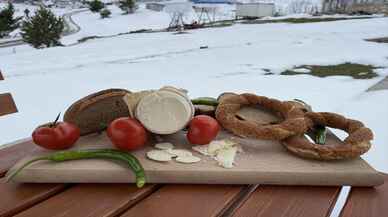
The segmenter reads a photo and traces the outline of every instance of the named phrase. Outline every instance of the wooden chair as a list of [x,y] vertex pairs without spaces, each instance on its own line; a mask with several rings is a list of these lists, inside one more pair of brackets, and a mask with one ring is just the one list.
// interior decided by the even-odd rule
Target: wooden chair
[[[17,109],[12,97],[10,93],[0,93],[0,116],[17,112]],[[4,80],[4,78],[0,70],[0,81]]]
[[[0,151],[0,217],[16,216],[21,217],[51,217],[55,216],[68,217],[111,217],[115,216],[130,217],[217,217],[221,216],[230,217],[249,217],[253,216],[272,217],[285,216],[304,217],[321,217],[330,216],[339,194],[341,187],[314,187],[300,186],[296,187],[284,186],[252,185],[190,185],[168,184],[149,184],[139,190],[132,184],[26,184],[4,183],[4,176],[7,170],[19,159],[34,151],[35,146],[31,145],[31,141],[25,140],[4,146]],[[364,217],[381,217],[387,215],[388,209],[386,204],[388,200],[388,175],[384,175],[387,183],[376,188],[352,188],[340,216],[345,217],[355,216]],[[10,95],[2,95],[0,107],[1,115],[16,112],[16,107]]]

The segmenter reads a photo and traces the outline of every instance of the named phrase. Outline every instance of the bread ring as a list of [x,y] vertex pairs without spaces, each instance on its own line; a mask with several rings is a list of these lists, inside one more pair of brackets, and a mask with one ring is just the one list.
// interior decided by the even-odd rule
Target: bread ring
[[318,113],[312,112],[308,112],[305,114],[308,124],[312,130],[313,126],[320,125],[343,130],[350,135],[343,141],[342,145],[330,144],[326,144],[322,145],[313,143],[302,135],[292,136],[282,141],[282,143],[288,150],[297,155],[302,157],[323,160],[329,160],[348,159],[357,157],[363,154],[369,150],[371,146],[370,142],[373,138],[373,134],[371,130],[365,127],[364,124],[356,120],[348,119],[341,115],[333,113],[323,112]]
[[[259,139],[274,140],[281,140],[291,136],[304,134],[308,129],[304,116],[304,113],[296,103],[284,102],[278,100],[246,93],[240,95],[228,93],[227,95],[223,94],[219,99],[219,104],[216,111],[216,118],[224,128],[239,136]],[[259,105],[275,113],[279,117],[283,119],[284,121],[278,124],[269,124],[261,125],[252,121],[241,119],[236,114],[243,106]]]

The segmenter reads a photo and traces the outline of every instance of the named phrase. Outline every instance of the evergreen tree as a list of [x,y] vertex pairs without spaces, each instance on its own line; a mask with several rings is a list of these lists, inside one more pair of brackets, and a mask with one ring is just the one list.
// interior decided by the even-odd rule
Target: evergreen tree
[[135,10],[136,9],[135,0],[120,0],[119,3],[119,8],[125,12],[125,14],[133,13]]
[[102,19],[107,18],[111,15],[111,11],[109,9],[105,8],[101,10],[100,13]]
[[30,11],[27,7],[24,11],[25,17],[28,18],[29,18]]
[[18,28],[20,24],[20,19],[21,21],[22,17],[18,17],[14,18],[15,9],[12,3],[8,3],[7,7],[6,7],[0,11],[0,38],[7,36],[9,33]]
[[99,10],[101,10],[105,7],[104,3],[99,0],[95,0],[87,2],[89,6],[89,8],[92,12],[96,13],[101,11]]
[[35,13],[34,15],[22,23],[21,34],[24,41],[32,45],[33,47],[38,48],[56,46],[60,45],[60,41],[59,41],[64,30],[64,22],[61,17],[57,17],[49,10],[41,6]]

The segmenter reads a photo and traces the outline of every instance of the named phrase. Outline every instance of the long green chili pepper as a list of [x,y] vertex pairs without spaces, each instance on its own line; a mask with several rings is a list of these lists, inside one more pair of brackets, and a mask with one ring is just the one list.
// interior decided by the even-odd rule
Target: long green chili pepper
[[129,153],[113,149],[90,149],[88,150],[76,150],[57,152],[44,156],[33,159],[27,162],[10,175],[6,180],[11,180],[15,176],[23,169],[27,166],[37,161],[46,160],[56,162],[60,162],[72,160],[85,159],[98,158],[103,159],[107,159],[123,161],[126,163],[135,174],[136,178],[136,183],[137,187],[141,188],[145,184],[146,180],[144,170],[140,163],[135,156]]
[[315,141],[317,144],[321,144],[321,145],[325,144],[326,136],[326,127],[324,126],[319,126],[315,127]]
[[195,105],[205,105],[214,106],[218,106],[219,103],[217,99],[210,97],[201,97],[193,99],[190,101]]

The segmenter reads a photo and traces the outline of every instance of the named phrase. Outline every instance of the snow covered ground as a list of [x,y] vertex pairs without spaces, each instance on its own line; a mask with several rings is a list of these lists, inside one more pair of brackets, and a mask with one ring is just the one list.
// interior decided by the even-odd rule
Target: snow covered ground
[[[13,4],[15,8],[15,16],[17,17],[22,16],[22,18],[25,14],[24,15],[24,10],[27,9],[30,11],[30,16],[34,14],[35,10],[36,10],[39,8],[38,6],[22,4]],[[52,12],[58,16],[62,16],[64,14],[72,11],[75,9],[67,8],[51,8]],[[0,39],[0,42],[3,42],[11,39],[16,37],[20,37],[19,33],[19,29],[16,29],[16,30],[10,33],[10,38],[8,38]],[[7,6],[7,3],[6,3],[2,1],[0,3],[0,9],[1,9]]]
[[[96,40],[70,47],[60,47],[40,50],[26,49],[13,53],[11,48],[0,49],[0,66],[7,80],[0,83],[0,92],[12,92],[19,109],[19,113],[0,118],[0,144],[29,136],[34,127],[55,117],[58,112],[63,111],[75,100],[88,94],[105,88],[118,87],[136,90],[155,88],[165,85],[174,85],[187,88],[192,96],[215,96],[224,91],[252,92],[282,99],[300,98],[312,104],[315,110],[339,112],[364,121],[376,134],[373,149],[364,157],[374,166],[380,170],[388,172],[388,159],[382,154],[386,152],[388,109],[388,104],[383,99],[388,97],[388,91],[363,92],[369,87],[380,80],[388,73],[386,69],[379,69],[380,77],[368,80],[357,80],[347,77],[318,78],[306,75],[292,76],[265,76],[263,69],[270,69],[276,72],[302,64],[332,64],[350,62],[388,66],[388,50],[386,45],[363,41],[362,39],[388,35],[388,17],[368,20],[355,20],[307,24],[283,24],[237,25],[231,27],[199,30],[182,35],[167,33],[139,34]],[[122,20],[127,16],[116,15]],[[206,45],[209,49],[198,49]]]
[[[83,12],[73,16],[73,20],[81,27],[81,31],[76,34],[66,37],[61,41],[65,44],[70,44],[76,42],[83,37],[94,36],[107,36],[142,29],[163,29],[168,27],[171,20],[172,14],[164,11],[158,12],[146,9],[144,4],[139,4],[139,8],[134,14],[123,14],[123,11],[116,5],[110,5],[106,7],[112,12],[111,18],[103,19],[102,20],[99,13],[93,13],[89,11]],[[234,18],[234,13],[235,5],[225,5],[219,4],[217,7],[217,11],[215,14],[215,20],[226,19],[230,19]],[[191,23],[198,20],[198,16],[193,10],[185,13],[184,19],[185,23]]]
[[[145,4],[140,3],[139,8],[135,13],[127,15],[122,13],[124,12],[115,5],[107,5],[107,7],[112,13],[110,17],[102,20],[99,13],[93,13],[86,9],[58,8],[50,8],[56,15],[61,16],[67,13],[81,10],[82,12],[73,15],[72,18],[77,25],[79,25],[81,29],[78,33],[67,36],[62,39],[62,44],[71,44],[76,43],[79,39],[90,36],[107,36],[142,29],[158,29],[167,28],[171,20],[172,14],[163,11],[159,12],[152,11],[145,8]],[[217,4],[217,11],[215,15],[215,20],[226,19],[230,19],[234,18],[234,12],[235,6],[233,5]],[[14,4],[16,11],[15,16],[24,16],[24,9],[29,8],[31,16],[38,7],[36,6],[21,4]],[[193,11],[185,13],[184,20],[186,23],[190,23],[198,19],[198,15]],[[16,37],[20,37],[18,29],[11,33],[9,38],[0,39],[1,42],[12,40]],[[16,51],[29,49],[29,46],[17,46]],[[0,3],[0,8],[6,7],[6,3]]]
[[86,11],[73,16],[73,20],[81,27],[81,31],[77,33],[64,38],[62,41],[66,44],[75,42],[79,39],[85,37],[97,35],[100,36],[114,35],[115,34],[122,33],[134,30],[145,29],[156,29],[167,28],[171,19],[168,13],[162,12],[156,12],[145,9],[143,6],[133,14],[123,15],[123,11],[115,5],[109,5],[108,8],[112,13],[111,18],[101,19],[101,18],[99,13],[93,13],[90,11]]
[[[386,45],[363,41],[362,39],[388,35],[388,17],[366,20],[353,20],[323,23],[301,24],[283,24],[237,25],[230,27],[192,31],[188,34],[175,35],[171,33],[138,34],[95,40],[69,47],[59,47],[39,50],[29,49],[19,51],[15,54],[9,52],[12,48],[0,48],[0,66],[7,80],[0,82],[0,92],[12,92],[20,112],[0,118],[0,144],[29,136],[37,125],[52,120],[58,112],[64,112],[71,103],[88,94],[102,89],[115,87],[126,88],[133,91],[171,85],[183,87],[189,90],[192,97],[203,96],[215,96],[224,91],[251,92],[281,99],[289,99],[298,98],[310,103],[315,110],[338,112],[363,121],[372,128],[376,135],[373,148],[365,157],[374,166],[382,171],[388,172],[388,159],[383,155],[386,151],[388,108],[386,101],[388,91],[364,92],[367,88],[376,83],[388,74],[386,69],[377,70],[381,76],[370,80],[356,80],[349,77],[338,77],[319,78],[306,75],[291,76],[271,75],[264,75],[264,68],[277,72],[303,64],[332,64],[350,62],[388,66],[388,50]],[[208,46],[208,49],[199,49],[200,46]]]
[[[0,48],[0,68],[5,76],[5,81],[0,82],[0,93],[11,92],[19,109],[18,113],[0,117],[0,145],[29,136],[36,126],[54,119],[58,112],[64,112],[69,105],[76,100],[93,92],[108,88],[125,88],[133,91],[156,88],[166,85],[172,85],[188,89],[191,97],[206,96],[216,96],[224,91],[251,92],[281,99],[301,99],[311,104],[316,111],[338,112],[352,118],[359,119],[374,131],[375,135],[372,148],[364,157],[372,166],[381,171],[388,172],[387,144],[388,136],[388,90],[365,92],[368,88],[388,75],[388,69],[378,69],[379,77],[367,80],[359,80],[340,76],[320,78],[307,75],[289,76],[278,75],[281,71],[305,64],[335,64],[350,62],[388,67],[388,52],[387,45],[364,41],[363,39],[388,36],[388,18],[373,19],[299,24],[241,24],[223,28],[205,29],[191,31],[187,34],[177,35],[170,33],[135,34],[95,40],[69,47],[59,47],[37,50],[24,45],[13,48]],[[96,14],[81,13],[73,19],[82,26],[81,32],[64,38],[66,42],[71,43],[82,37],[99,34],[108,35],[139,28],[153,28],[167,26],[169,19],[168,14],[151,12],[141,9],[134,15],[120,15],[119,10],[113,9],[112,19],[101,20]],[[333,217],[338,215],[341,205],[334,208]],[[270,69],[276,75],[265,75],[264,69]],[[338,200],[343,201],[347,194],[348,187]],[[335,131],[341,137],[345,137],[344,133]],[[209,49],[198,49],[206,45]]]

